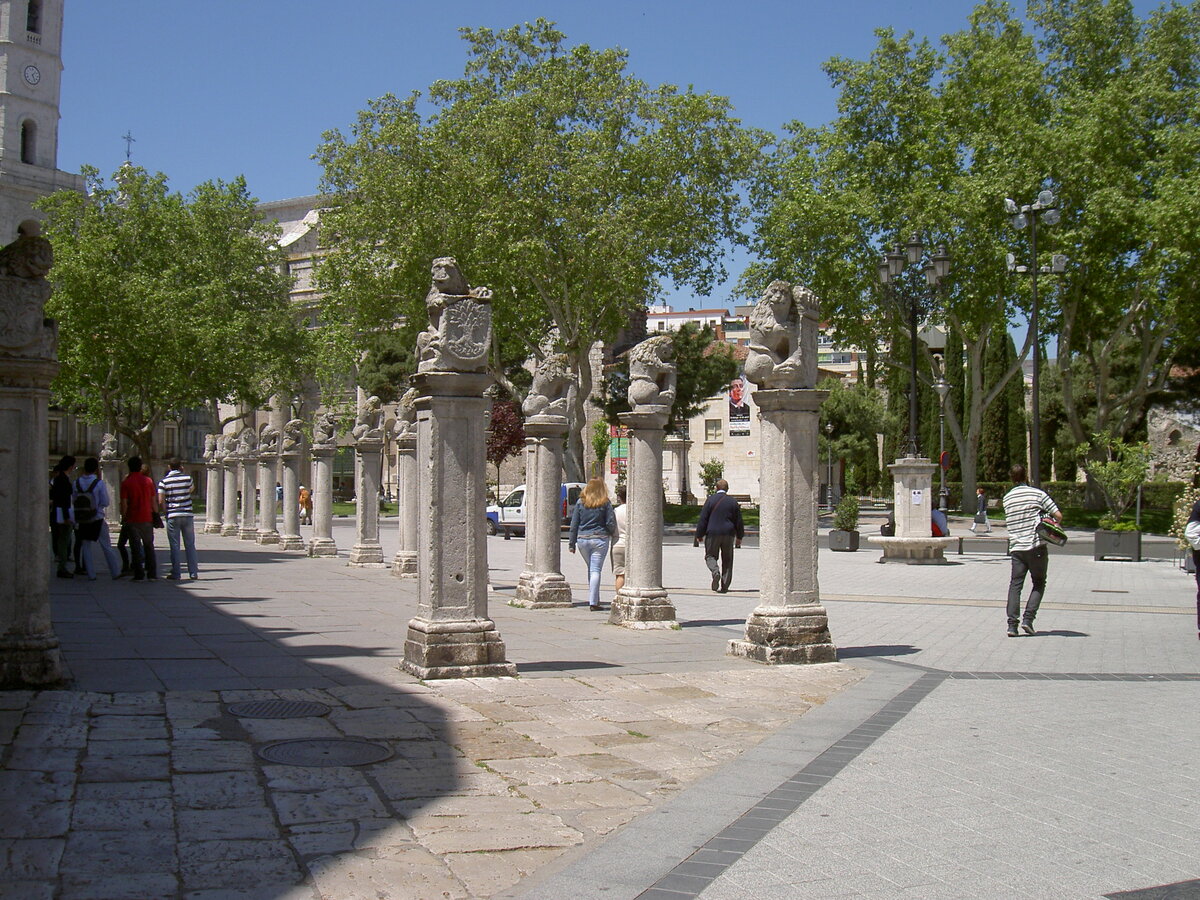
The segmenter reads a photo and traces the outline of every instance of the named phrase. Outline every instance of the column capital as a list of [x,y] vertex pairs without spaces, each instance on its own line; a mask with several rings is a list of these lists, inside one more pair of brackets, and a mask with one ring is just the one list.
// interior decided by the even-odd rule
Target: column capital
[[447,372],[424,372],[413,376],[413,383],[420,395],[413,401],[416,409],[428,408],[427,402],[430,397],[441,396],[481,397],[484,391],[495,382],[492,376],[486,374]]
[[751,396],[762,413],[778,411],[799,412],[817,412],[820,406],[829,395],[829,391],[810,389],[774,389],[753,391]]
[[640,430],[664,430],[671,408],[663,406],[648,406],[635,411],[619,414],[618,418],[620,422],[630,428]]
[[523,427],[526,437],[540,439],[565,436],[568,426],[568,421],[566,417],[556,416],[536,416],[526,420]]

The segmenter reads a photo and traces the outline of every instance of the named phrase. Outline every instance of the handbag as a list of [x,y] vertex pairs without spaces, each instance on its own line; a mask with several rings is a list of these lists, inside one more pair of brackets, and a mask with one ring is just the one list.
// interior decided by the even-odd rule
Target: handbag
[[160,529],[164,527],[163,519],[158,511],[152,511],[152,524],[155,529]]
[[977,512],[974,517],[974,524],[987,524],[987,517],[986,513]]
[[1051,518],[1043,518],[1036,528],[1037,535],[1043,540],[1058,547],[1067,544],[1068,536]]

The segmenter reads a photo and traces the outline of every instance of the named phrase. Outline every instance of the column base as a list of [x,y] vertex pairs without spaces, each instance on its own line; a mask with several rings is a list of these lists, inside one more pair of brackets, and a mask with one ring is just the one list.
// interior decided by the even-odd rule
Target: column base
[[62,663],[58,638],[52,634],[30,635],[25,636],[9,634],[0,638],[0,688],[11,689],[26,687],[31,688],[43,688],[59,684],[64,680]]
[[402,668],[417,678],[426,679],[516,676],[516,665],[506,661],[505,645],[491,620],[477,619],[433,622],[420,618],[413,618],[409,623]]
[[384,567],[384,560],[381,546],[377,543],[372,544],[357,544],[351,548],[348,565],[362,567],[380,568]]
[[947,547],[954,545],[959,541],[959,537],[912,537],[868,535],[867,540],[882,547],[883,553],[878,563],[897,562],[913,565],[934,565],[949,564],[943,554]]
[[564,576],[556,572],[522,572],[519,578],[515,599],[511,600],[511,605],[532,609],[551,608],[569,608],[572,603],[572,591]]
[[280,542],[280,534],[276,531],[259,531],[256,536],[256,543],[263,545],[278,545]]
[[223,536],[230,536],[235,537],[239,534],[239,529],[237,525],[222,525],[219,533]]
[[304,540],[298,535],[279,535],[279,545],[282,550],[295,551],[305,550],[306,546]]
[[608,624],[639,630],[660,629],[674,629],[679,627],[676,618],[676,611],[666,591],[660,588],[650,589],[622,588],[617,594],[612,604]]
[[223,526],[218,522],[206,522],[204,526],[203,533],[210,534],[222,534]]
[[751,613],[746,625],[746,639],[729,641],[728,654],[768,665],[837,662],[837,651],[830,636],[826,611],[820,604],[808,604],[803,606],[783,607],[759,607]]
[[417,555],[415,551],[398,551],[394,557],[391,570],[393,576],[403,578],[413,578],[417,577]]
[[258,532],[256,527],[245,528],[239,527],[237,534],[239,540],[250,541],[256,541],[258,536]]
[[308,545],[308,555],[312,557],[329,558],[338,556],[338,550],[335,542],[330,538],[314,538]]

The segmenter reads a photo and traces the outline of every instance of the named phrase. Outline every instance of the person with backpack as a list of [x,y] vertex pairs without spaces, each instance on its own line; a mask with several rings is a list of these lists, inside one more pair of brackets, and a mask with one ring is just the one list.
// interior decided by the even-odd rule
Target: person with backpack
[[75,480],[72,506],[76,529],[76,537],[80,544],[80,555],[83,568],[89,580],[96,580],[92,550],[98,546],[103,553],[112,578],[119,578],[121,571],[120,561],[112,546],[105,513],[111,501],[108,489],[99,473],[99,460],[90,456],[84,462],[84,474]]
[[[705,562],[712,576],[711,589],[716,592],[727,593],[732,579],[734,549],[740,549],[744,536],[744,525],[739,503],[728,495],[728,483],[724,478],[715,482],[715,492],[708,497],[702,510],[694,536],[693,546],[699,546],[699,541],[704,540]],[[721,563],[718,569],[718,557]]]
[[57,578],[71,578],[75,575],[68,567],[71,554],[74,523],[72,516],[72,484],[69,473],[75,468],[76,458],[70,454],[62,457],[53,470],[54,474],[50,486],[50,524],[53,550],[57,568]]

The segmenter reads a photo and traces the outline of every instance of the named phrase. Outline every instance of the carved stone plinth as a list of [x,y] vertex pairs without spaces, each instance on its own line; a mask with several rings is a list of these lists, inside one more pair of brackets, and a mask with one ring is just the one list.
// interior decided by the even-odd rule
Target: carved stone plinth
[[519,577],[514,605],[530,608],[570,607],[572,600],[572,591],[561,571],[561,513],[560,504],[562,477],[563,440],[567,429],[567,419],[562,416],[536,416],[525,421],[527,478],[525,568]]
[[633,629],[662,629],[677,628],[675,609],[662,585],[662,447],[670,406],[635,406],[635,411],[621,415],[619,420],[629,428],[629,455],[627,483],[628,507],[626,546],[626,581],[612,603],[609,623]]
[[481,394],[493,381],[486,373],[423,372],[415,376],[417,425],[418,497],[418,614],[409,622],[403,668],[420,678],[514,675],[515,666],[505,661],[505,647],[488,615],[486,531],[482,513],[485,503],[485,413],[488,402]]
[[258,530],[256,520],[257,465],[256,454],[242,456],[240,461],[241,495],[240,519],[237,535],[240,540],[255,541],[258,535]]
[[830,636],[826,611],[820,602],[817,574],[817,448],[818,408],[829,392],[806,389],[781,388],[754,392],[753,396],[761,416],[760,482],[764,486],[760,507],[760,604],[747,619],[745,638],[730,641],[729,654],[768,664],[834,662],[838,654]]
[[281,541],[277,528],[277,518],[275,480],[274,476],[276,455],[260,454],[258,471],[259,491],[259,503],[258,528],[256,542],[263,545],[277,545]]
[[337,545],[332,537],[332,473],[333,459],[337,449],[336,444],[314,444],[312,448],[313,464],[313,537],[308,546],[308,556],[313,557],[337,557]]
[[686,438],[671,434],[664,439],[664,454],[669,456],[672,460],[670,484],[666,491],[667,502],[681,504],[688,502],[690,493],[688,463],[689,450],[693,442]]
[[221,536],[237,536],[238,532],[239,462],[235,454],[231,453],[222,460],[223,488],[223,498],[221,524]]
[[418,522],[419,512],[417,454],[417,440],[415,431],[410,435],[397,438],[398,515],[399,545],[392,564],[392,574],[397,577],[416,578],[418,570]]
[[933,506],[933,477],[938,465],[923,457],[900,458],[888,467],[893,475],[895,536],[867,535],[868,541],[881,546],[884,551],[879,563],[894,562],[918,565],[947,564],[943,554],[946,546],[956,543],[956,538],[931,536],[931,518]]
[[49,591],[50,565],[49,522],[45,470],[48,453],[48,408],[50,384],[58,370],[56,324],[43,316],[44,305],[52,291],[45,279],[29,279],[0,275],[0,495],[4,500],[4,510],[0,517],[0,688],[45,687],[59,682],[63,676],[59,642],[53,630]]
[[281,455],[281,481],[283,489],[282,528],[279,538],[280,549],[292,551],[305,550],[305,544],[299,533],[299,469],[303,456],[301,451],[284,451]]
[[223,483],[223,474],[220,460],[214,458],[206,461],[206,495],[205,512],[206,516],[203,532],[209,534],[220,534],[222,529]]
[[348,564],[352,566],[376,568],[384,568],[384,560],[379,535],[379,497],[383,440],[363,439],[355,442],[355,451],[358,457],[356,495],[356,540],[351,549]]

